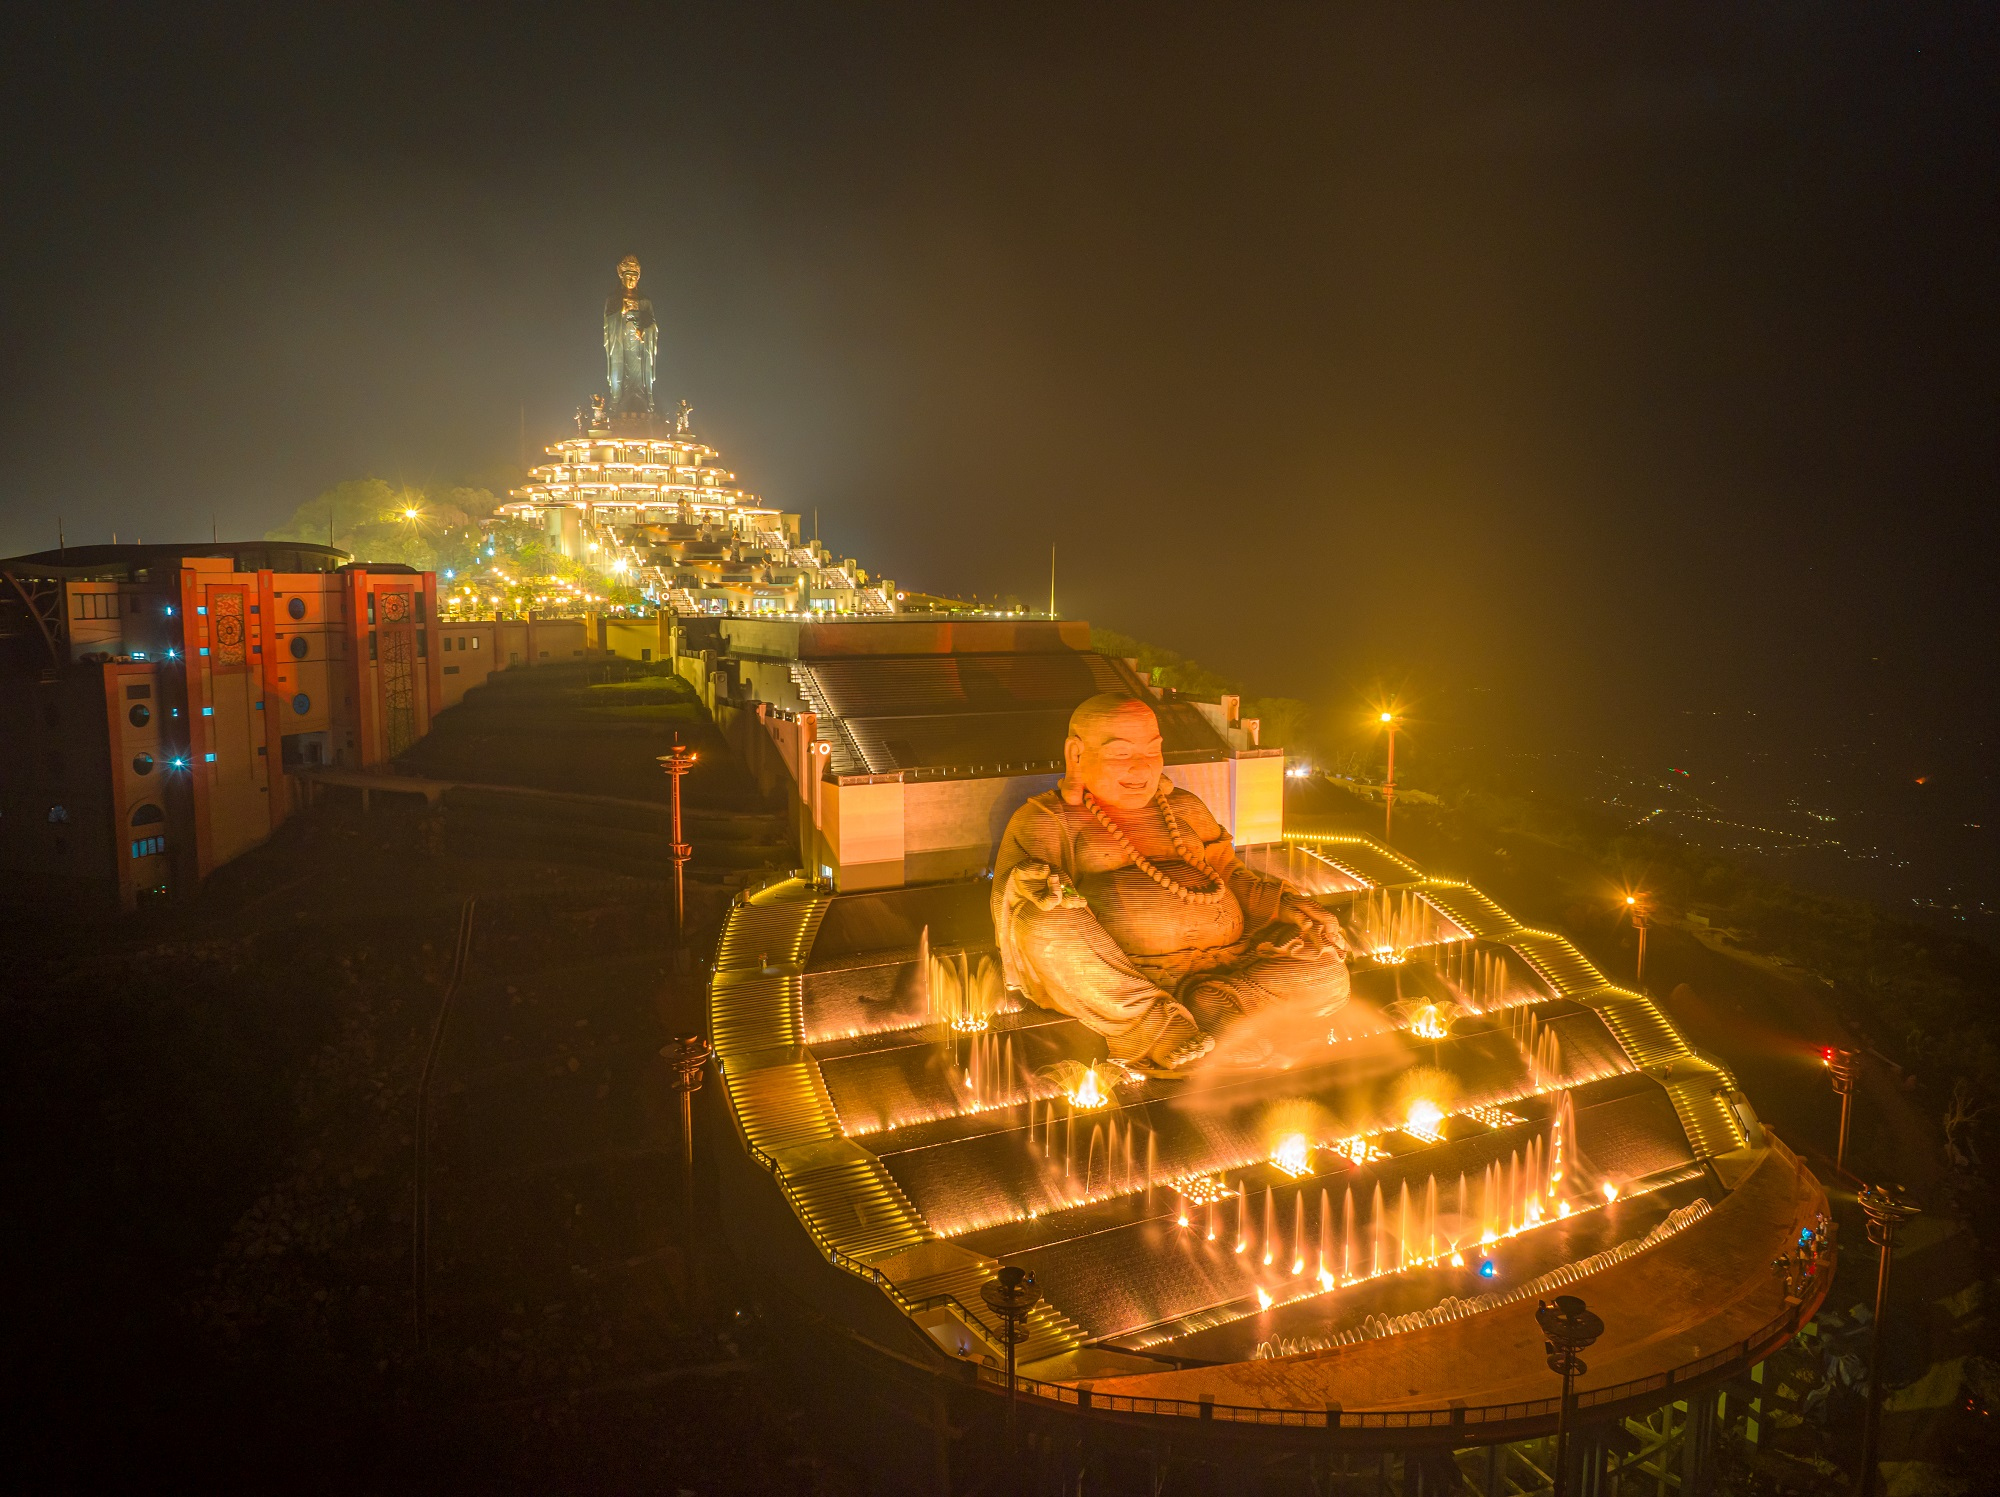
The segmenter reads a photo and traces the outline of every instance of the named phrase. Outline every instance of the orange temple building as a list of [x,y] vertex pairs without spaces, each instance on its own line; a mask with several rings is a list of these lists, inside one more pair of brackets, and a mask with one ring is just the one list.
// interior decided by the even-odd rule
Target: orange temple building
[[296,772],[317,765],[363,768],[384,763],[424,734],[446,701],[435,575],[392,564],[358,565],[334,548],[291,542],[73,547],[0,561],[0,865],[30,892],[133,905],[190,889],[215,868],[269,836],[296,805]]

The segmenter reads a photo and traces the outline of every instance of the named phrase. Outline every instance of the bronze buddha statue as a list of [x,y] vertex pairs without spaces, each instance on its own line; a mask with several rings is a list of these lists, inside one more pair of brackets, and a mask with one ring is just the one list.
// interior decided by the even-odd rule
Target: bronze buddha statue
[[1171,1074],[1199,1060],[1239,1019],[1275,1008],[1328,1016],[1348,997],[1347,944],[1337,918],[1282,880],[1251,872],[1235,857],[1230,838],[1200,798],[1164,780],[1161,733],[1153,707],[1138,698],[1105,693],[1083,702],[1070,717],[1063,783],[1024,804],[1009,821],[995,864],[994,921],[1007,981],[1037,1004],[1073,1016],[1106,1038],[1113,1060],[1151,1074]]

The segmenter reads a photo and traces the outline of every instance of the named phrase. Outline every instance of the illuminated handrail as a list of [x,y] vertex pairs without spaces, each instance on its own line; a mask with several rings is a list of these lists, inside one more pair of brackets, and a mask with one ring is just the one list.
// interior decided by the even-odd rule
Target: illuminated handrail
[[[1306,1429],[1382,1431],[1425,1429],[1453,1429],[1510,1424],[1555,1416],[1559,1411],[1560,1397],[1486,1405],[1398,1410],[1346,1410],[1336,1407],[1319,1410],[1217,1404],[1210,1399],[1188,1400],[1099,1393],[1076,1385],[1049,1383],[1017,1375],[1015,1382],[1021,1396],[1089,1414],[1117,1414]],[[1789,1303],[1776,1317],[1736,1344],[1676,1367],[1602,1388],[1578,1390],[1572,1406],[1580,1411],[1620,1403],[1647,1393],[1667,1391],[1696,1380],[1720,1368],[1770,1355],[1797,1333],[1802,1303]],[[1008,1383],[1004,1372],[981,1365],[977,1371],[977,1384],[1004,1391]]]

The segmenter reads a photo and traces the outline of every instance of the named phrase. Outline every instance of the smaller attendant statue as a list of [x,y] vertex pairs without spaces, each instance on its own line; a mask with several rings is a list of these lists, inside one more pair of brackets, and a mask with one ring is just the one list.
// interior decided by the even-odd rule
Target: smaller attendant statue
[[675,430],[677,435],[686,436],[689,432],[691,427],[692,405],[686,399],[682,399],[679,404],[679,408],[676,418]]
[[621,285],[608,296],[604,309],[603,331],[611,412],[615,413],[652,413],[658,328],[650,301],[639,294],[640,262],[629,254],[618,264],[617,273]]

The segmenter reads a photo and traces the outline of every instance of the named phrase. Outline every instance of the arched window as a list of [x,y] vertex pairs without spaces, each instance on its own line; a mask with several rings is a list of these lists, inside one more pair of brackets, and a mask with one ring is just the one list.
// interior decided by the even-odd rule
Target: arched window
[[130,824],[135,827],[160,823],[165,820],[164,813],[160,806],[151,802],[139,806],[131,813]]

